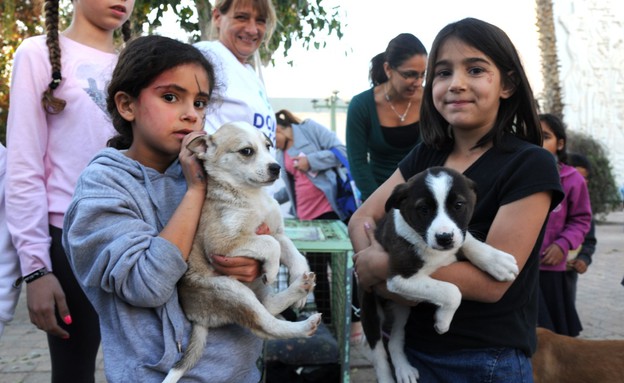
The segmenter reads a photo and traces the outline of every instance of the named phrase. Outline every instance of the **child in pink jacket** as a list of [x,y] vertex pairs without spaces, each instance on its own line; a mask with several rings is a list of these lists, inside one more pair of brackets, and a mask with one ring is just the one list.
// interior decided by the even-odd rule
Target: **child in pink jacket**
[[587,186],[583,177],[574,167],[567,165],[566,140],[565,126],[559,118],[551,114],[541,114],[540,118],[543,134],[543,146],[557,158],[561,183],[565,196],[562,202],[550,213],[543,240],[540,253],[541,258],[540,269],[540,301],[538,313],[538,326],[547,328],[557,333],[572,336],[578,336],[582,328],[575,306],[573,293],[565,282],[565,276],[568,252],[579,247],[582,243],[591,225],[592,214]]

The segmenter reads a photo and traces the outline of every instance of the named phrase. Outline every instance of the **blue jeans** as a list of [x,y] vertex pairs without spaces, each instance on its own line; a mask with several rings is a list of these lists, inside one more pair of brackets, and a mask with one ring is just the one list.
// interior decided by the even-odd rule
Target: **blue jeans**
[[469,349],[442,353],[428,354],[406,348],[405,352],[410,363],[418,369],[420,377],[418,383],[529,383],[533,383],[532,369],[530,358],[519,350],[510,348]]

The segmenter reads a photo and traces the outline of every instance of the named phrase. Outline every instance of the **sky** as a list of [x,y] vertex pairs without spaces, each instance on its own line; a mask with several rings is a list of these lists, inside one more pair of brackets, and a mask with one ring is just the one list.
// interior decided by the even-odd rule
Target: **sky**
[[[283,51],[279,50],[274,54],[275,63],[261,69],[269,98],[314,98],[323,99],[338,91],[338,98],[345,100],[369,88],[368,73],[371,58],[385,50],[389,41],[400,33],[407,32],[416,35],[429,51],[437,32],[447,24],[466,17],[475,17],[496,25],[507,33],[520,53],[534,91],[537,95],[542,89],[539,52],[535,21],[534,0],[384,0],[322,0],[322,5],[327,9],[338,7],[344,36],[340,40],[334,35],[325,38],[326,47],[318,50],[312,48],[307,51],[294,42],[287,59],[283,55]],[[183,38],[177,25],[173,22],[167,27],[168,22],[164,21],[165,28],[160,32],[171,37]],[[286,62],[293,60],[292,66]]]
[[[437,32],[449,23],[467,17],[475,17],[496,25],[507,33],[520,53],[533,89],[537,94],[542,87],[539,63],[539,53],[533,0],[475,0],[471,1],[451,0],[382,0],[324,0],[322,4],[326,7],[340,6],[340,18],[342,22],[344,35],[342,39],[332,36],[326,39],[327,46],[321,50],[305,50],[301,47],[292,48],[287,59],[283,58],[283,52],[277,51],[274,57],[277,65],[261,68],[269,97],[274,98],[325,98],[338,91],[338,97],[346,100],[370,87],[368,76],[370,60],[376,54],[384,51],[389,41],[400,33],[409,32],[418,37],[429,50]],[[287,64],[287,60],[294,60],[293,67]]]

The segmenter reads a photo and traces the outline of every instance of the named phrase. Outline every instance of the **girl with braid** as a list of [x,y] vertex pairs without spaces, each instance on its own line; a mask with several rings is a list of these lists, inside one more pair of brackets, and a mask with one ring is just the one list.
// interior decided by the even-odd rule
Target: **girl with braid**
[[25,39],[16,52],[11,81],[7,136],[6,204],[8,227],[19,257],[22,277],[16,283],[25,282],[30,319],[35,326],[47,333],[52,367],[52,382],[94,382],[95,363],[100,341],[98,318],[71,271],[61,241],[64,215],[72,197],[78,176],[95,153],[106,146],[106,141],[116,133],[106,111],[106,87],[118,58],[113,31],[120,28],[126,41],[130,36],[129,18],[134,6],[134,0],[73,0],[73,18],[68,28],[59,33],[59,0],[45,0],[46,34]]

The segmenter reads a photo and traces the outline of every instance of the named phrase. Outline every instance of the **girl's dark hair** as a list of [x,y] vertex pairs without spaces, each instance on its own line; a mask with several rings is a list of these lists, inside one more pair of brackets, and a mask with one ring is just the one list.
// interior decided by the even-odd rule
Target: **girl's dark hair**
[[592,166],[590,161],[589,160],[585,155],[578,153],[568,153],[568,165],[575,167],[580,167],[585,168],[588,174],[591,175],[592,170]]
[[553,114],[547,113],[539,115],[539,120],[547,124],[550,128],[554,134],[557,140],[562,139],[563,141],[563,146],[561,149],[557,149],[557,155],[558,161],[563,163],[567,163],[567,138],[566,127],[564,123],[560,118]]
[[480,147],[491,140],[496,147],[505,133],[513,134],[521,139],[542,146],[542,135],[536,109],[536,105],[531,87],[516,49],[506,33],[496,26],[474,18],[466,18],[447,25],[440,31],[433,42],[428,64],[421,110],[422,139],[424,143],[440,148],[452,145],[454,139],[449,133],[449,124],[434,106],[432,88],[435,76],[435,68],[441,46],[450,38],[456,38],[468,45],[482,52],[492,60],[500,72],[503,83],[514,88],[512,95],[506,99],[501,99],[499,108],[493,128],[479,140],[475,147]]
[[409,59],[416,55],[427,55],[427,51],[425,47],[419,39],[410,33],[401,33],[390,41],[385,51],[374,56],[371,61],[371,65],[369,73],[369,79],[373,87],[386,82],[388,78],[384,70],[383,64],[387,61],[391,68],[396,68]]
[[120,55],[108,87],[107,104],[107,110],[111,118],[114,128],[119,133],[108,141],[107,146],[119,149],[128,149],[133,141],[132,123],[123,118],[117,109],[114,96],[119,92],[124,92],[130,97],[137,99],[142,90],[146,88],[160,74],[170,69],[186,64],[197,64],[204,68],[207,74],[209,82],[208,93],[211,97],[215,87],[215,76],[213,67],[200,51],[191,45],[163,36],[152,35],[137,38],[129,42]]
[[[49,58],[52,70],[52,80],[44,92],[42,98],[42,105],[45,111],[50,114],[57,114],[63,111],[66,105],[66,101],[54,96],[54,91],[60,84],[62,80],[61,67],[61,51],[59,41],[59,0],[45,0],[44,10],[45,14],[46,42],[49,53]],[[128,41],[131,36],[131,29],[129,20],[122,25],[122,32],[124,41]]]
[[293,113],[285,109],[283,109],[275,113],[276,119],[276,124],[277,124],[288,127],[292,126],[292,124],[301,124],[301,119],[297,118]]

